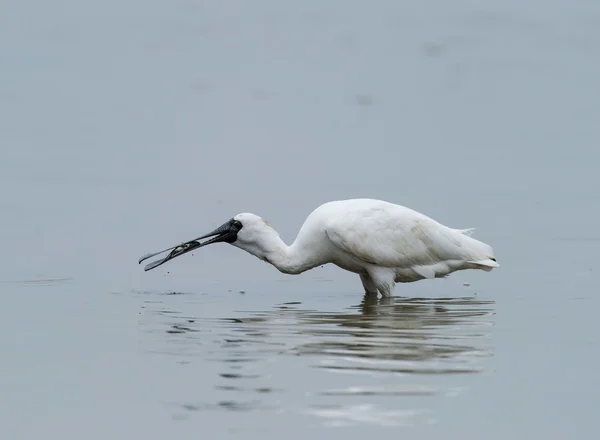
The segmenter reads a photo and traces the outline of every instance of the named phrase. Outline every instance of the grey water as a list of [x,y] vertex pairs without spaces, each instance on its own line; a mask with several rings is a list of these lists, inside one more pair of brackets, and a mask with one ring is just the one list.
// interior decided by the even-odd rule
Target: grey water
[[[597,259],[600,115],[600,5],[584,1],[378,1],[284,2],[271,0],[203,2],[198,0],[62,2],[3,2],[0,27],[0,438],[7,439],[307,438],[343,438],[586,439],[598,438],[597,414],[600,404]],[[364,298],[359,278],[329,265],[292,277],[224,243],[198,250],[145,274],[139,256],[194,238],[246,210],[265,217],[289,244],[311,209],[328,200],[372,196],[408,206],[456,228],[477,228],[476,237],[494,246],[500,268],[491,272],[459,272],[446,279],[398,285],[391,300]]]

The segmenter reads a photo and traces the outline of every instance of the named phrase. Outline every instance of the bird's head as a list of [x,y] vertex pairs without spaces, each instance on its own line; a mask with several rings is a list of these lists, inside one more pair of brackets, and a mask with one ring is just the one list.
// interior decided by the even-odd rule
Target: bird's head
[[[254,214],[248,213],[240,213],[229,220],[214,230],[193,240],[188,241],[159,252],[148,254],[139,259],[139,263],[149,258],[168,251],[172,251],[166,257],[148,264],[144,269],[146,271],[153,269],[177,257],[207,245],[222,242],[229,243],[254,255],[261,259],[265,259],[265,255],[269,242],[278,236],[277,232],[269,225],[267,221]],[[204,238],[208,238],[208,240],[201,242]]]

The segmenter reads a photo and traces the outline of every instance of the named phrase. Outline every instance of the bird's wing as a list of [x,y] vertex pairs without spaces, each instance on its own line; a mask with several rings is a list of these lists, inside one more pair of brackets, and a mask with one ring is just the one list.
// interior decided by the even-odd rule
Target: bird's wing
[[325,232],[333,244],[342,250],[365,262],[386,267],[404,267],[427,266],[449,259],[464,258],[466,251],[463,247],[462,237],[467,237],[461,231],[450,229],[415,211],[403,208],[393,209],[374,208],[366,210],[357,211],[329,220]]

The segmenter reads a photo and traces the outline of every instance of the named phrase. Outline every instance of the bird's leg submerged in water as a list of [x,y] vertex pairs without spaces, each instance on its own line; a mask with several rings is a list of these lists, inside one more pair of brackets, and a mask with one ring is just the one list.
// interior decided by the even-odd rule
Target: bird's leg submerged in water
[[377,297],[378,293],[378,291],[377,286],[376,286],[371,278],[368,273],[361,273],[360,276],[361,281],[365,290],[365,294],[369,296],[373,296]]
[[370,278],[373,284],[381,294],[382,297],[388,297],[392,296],[396,282],[395,281],[396,275],[394,270],[389,268],[383,267],[373,266],[367,269]]

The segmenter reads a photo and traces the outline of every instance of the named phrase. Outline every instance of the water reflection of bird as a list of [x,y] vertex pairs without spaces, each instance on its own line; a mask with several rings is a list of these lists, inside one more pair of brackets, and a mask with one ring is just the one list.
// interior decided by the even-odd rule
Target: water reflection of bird
[[184,402],[181,406],[188,411],[215,410],[247,411],[254,409],[279,411],[299,409],[334,420],[353,420],[367,417],[371,421],[399,420],[412,400],[393,399],[377,401],[377,396],[409,396],[456,395],[468,383],[459,378],[442,379],[452,374],[475,374],[486,368],[481,358],[493,354],[488,337],[495,303],[475,297],[449,298],[381,298],[365,295],[362,302],[342,311],[328,312],[313,308],[296,301],[283,303],[264,309],[238,311],[218,320],[211,314],[203,318],[192,318],[162,311],[162,315],[169,324],[177,323],[178,331],[174,333],[167,329],[168,338],[160,340],[153,334],[152,341],[161,343],[159,353],[177,356],[182,364],[194,363],[193,372],[217,372],[217,377],[210,377],[203,385],[215,387],[215,392],[200,394],[196,403]]
[[493,313],[494,302],[471,297],[453,298],[382,298],[366,295],[361,303],[351,308],[350,312],[337,312],[329,313],[303,309],[295,305],[281,305],[275,310],[259,312],[255,315],[228,319],[237,334],[246,334],[246,354],[258,348],[252,343],[255,337],[258,345],[273,344],[273,350],[282,353],[312,356],[327,356],[330,361],[320,366],[329,369],[401,372],[456,373],[478,371],[470,362],[489,350],[482,343],[486,328],[491,324],[490,317]]
[[[456,271],[470,269],[489,271],[498,266],[492,247],[471,237],[472,229],[453,229],[409,208],[379,200],[367,199],[353,199],[325,203],[313,211],[305,221],[292,245],[288,246],[282,241],[278,233],[261,217],[248,213],[239,214],[215,230],[198,238],[168,249],[142,257],[139,262],[156,255],[171,250],[167,257],[147,265],[144,270],[151,270],[174,258],[211,243],[226,242],[242,249],[274,266],[280,271],[287,274],[299,274],[320,265],[331,263],[343,269],[359,274],[366,293],[375,295],[379,292],[384,297],[391,296],[396,283],[412,282],[424,279],[442,278]],[[198,241],[213,236],[205,242]]]

